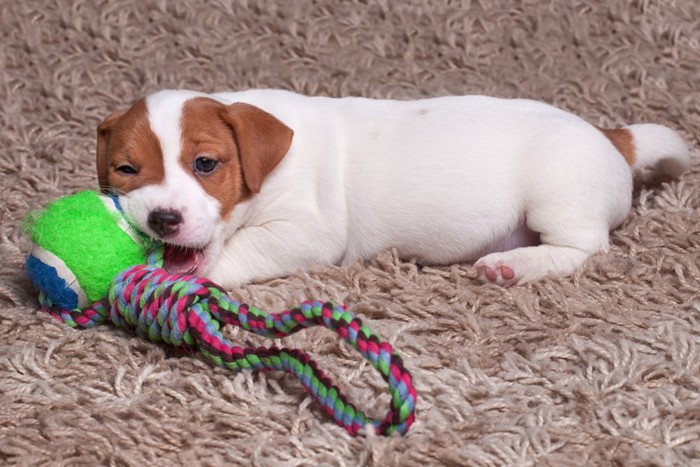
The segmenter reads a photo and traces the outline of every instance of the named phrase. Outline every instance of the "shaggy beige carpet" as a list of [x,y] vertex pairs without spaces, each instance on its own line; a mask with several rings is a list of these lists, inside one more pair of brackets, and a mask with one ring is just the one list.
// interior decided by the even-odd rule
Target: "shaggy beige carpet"
[[[447,1],[301,1],[1,0],[0,5],[0,385],[0,464],[49,465],[619,465],[700,465],[700,169],[698,161],[700,114],[700,4],[697,0]],[[274,311],[311,297],[344,302],[402,353],[419,389],[417,421],[405,437],[349,436],[320,411],[295,380],[280,374],[235,374],[194,358],[172,356],[160,348],[110,327],[78,332],[38,312],[35,294],[24,277],[23,262],[28,246],[19,229],[22,216],[58,196],[96,185],[93,166],[95,126],[104,116],[149,92],[173,86],[207,91],[274,86],[316,95],[407,98],[474,93],[535,98],[558,105],[600,125],[658,121],[681,131],[693,148],[694,168],[679,181],[636,188],[630,220],[612,235],[612,251],[592,258],[575,276],[509,289],[477,283],[470,263],[432,269],[397,260],[391,252],[347,268],[326,268],[232,291],[247,302]],[[287,339],[282,344],[309,350],[353,399],[375,417],[384,413],[388,401],[384,384],[372,368],[325,330],[316,328]],[[229,336],[241,344],[269,343],[238,331]]]

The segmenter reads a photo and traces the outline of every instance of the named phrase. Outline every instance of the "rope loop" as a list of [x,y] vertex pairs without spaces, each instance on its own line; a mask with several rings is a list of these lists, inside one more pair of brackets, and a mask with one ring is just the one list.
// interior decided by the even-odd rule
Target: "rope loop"
[[[369,423],[378,434],[387,435],[395,432],[405,434],[415,419],[416,391],[400,356],[384,341],[343,306],[327,302],[307,301],[290,310],[272,314],[229,298],[224,289],[206,279],[188,275],[172,275],[155,265],[136,265],[122,272],[113,281],[105,298],[84,309],[65,310],[53,307],[48,298],[40,294],[40,302],[45,310],[72,327],[87,328],[109,322],[129,330],[150,341],[193,351],[197,349],[214,364],[234,370],[278,370],[294,375],[334,421],[354,436]],[[333,331],[354,348],[377,369],[387,383],[391,397],[390,409],[381,421],[369,418],[345,397],[308,354],[300,350],[275,347],[243,348],[235,345],[223,336],[221,328],[227,325],[235,326],[265,337],[282,338],[312,326],[322,326]]]

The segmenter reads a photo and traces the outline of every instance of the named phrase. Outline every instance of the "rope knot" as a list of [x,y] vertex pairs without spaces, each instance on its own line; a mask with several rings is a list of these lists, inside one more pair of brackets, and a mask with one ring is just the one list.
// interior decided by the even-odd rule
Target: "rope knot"
[[224,293],[221,288],[209,280],[189,275],[173,275],[156,266],[137,265],[119,274],[112,284],[106,298],[103,302],[109,314],[110,321],[117,325],[134,331],[140,336],[154,342],[161,342],[178,347],[194,345],[195,340],[189,329],[188,315],[196,305],[199,310],[215,311],[218,307],[216,299],[210,301],[211,297]]

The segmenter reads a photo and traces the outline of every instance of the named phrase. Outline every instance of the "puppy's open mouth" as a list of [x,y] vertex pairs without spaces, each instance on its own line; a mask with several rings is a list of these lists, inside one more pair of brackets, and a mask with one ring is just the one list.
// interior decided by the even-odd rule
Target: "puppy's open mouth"
[[165,244],[164,251],[163,268],[171,274],[188,274],[195,275],[205,259],[204,250],[202,249],[169,244]]

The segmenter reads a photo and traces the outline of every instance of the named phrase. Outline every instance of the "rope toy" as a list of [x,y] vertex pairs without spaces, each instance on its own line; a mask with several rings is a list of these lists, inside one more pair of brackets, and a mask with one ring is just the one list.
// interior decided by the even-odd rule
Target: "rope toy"
[[[108,286],[102,298],[87,306],[67,306],[86,296],[74,271],[77,267],[70,261],[63,261],[53,253],[55,240],[40,228],[42,216],[49,215],[48,225],[56,224],[49,214],[52,209],[62,211],[61,216],[77,206],[81,217],[87,216],[82,203],[61,204],[59,200],[28,221],[24,228],[30,232],[35,248],[27,261],[27,273],[40,290],[39,300],[43,310],[74,328],[88,328],[109,322],[133,332],[145,339],[191,352],[198,351],[215,364],[235,371],[246,370],[258,371],[279,370],[295,376],[329,416],[351,435],[357,435],[368,423],[373,426],[377,434],[388,435],[394,433],[405,434],[415,419],[416,391],[400,356],[385,342],[344,307],[327,302],[307,301],[295,308],[274,314],[248,306],[230,298],[222,288],[207,279],[185,274],[170,274],[162,268],[163,245],[157,242],[146,242],[147,264],[137,264],[118,273]],[[282,338],[309,327],[322,326],[333,331],[354,348],[377,369],[387,383],[391,397],[390,409],[381,421],[368,417],[345,397],[308,354],[300,350],[275,347],[241,348],[222,336],[221,328],[226,325],[235,326],[265,337]],[[107,207],[119,229],[129,229],[117,216],[122,216],[115,198],[111,199],[118,209],[110,210],[110,201],[92,192],[83,192],[72,196],[92,193]],[[66,281],[66,276],[77,278]]]

